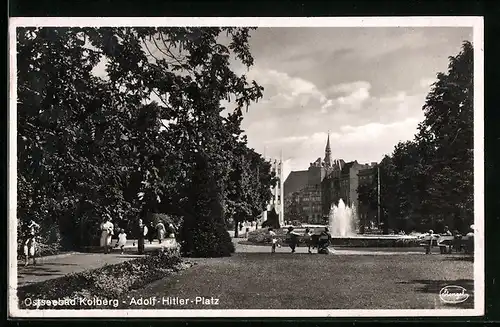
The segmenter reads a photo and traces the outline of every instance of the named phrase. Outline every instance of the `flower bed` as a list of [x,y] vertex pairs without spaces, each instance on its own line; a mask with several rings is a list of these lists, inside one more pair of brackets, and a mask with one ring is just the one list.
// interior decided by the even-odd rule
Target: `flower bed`
[[[252,243],[263,244],[269,243],[270,242],[268,229],[266,228],[261,228],[263,229],[259,229],[249,232],[248,235],[248,241]],[[274,231],[276,234],[276,238],[280,241],[284,242],[286,235],[286,231],[282,229],[275,229]]]
[[168,249],[163,251],[156,251],[145,257],[113,265],[107,265],[101,268],[68,275],[63,277],[29,285],[17,289],[20,309],[36,309],[36,304],[33,299],[41,300],[60,301],[55,304],[41,303],[40,309],[92,309],[115,308],[114,302],[109,299],[117,300],[131,290],[140,288],[147,284],[160,279],[170,274],[191,267],[191,263],[183,261],[178,251]]

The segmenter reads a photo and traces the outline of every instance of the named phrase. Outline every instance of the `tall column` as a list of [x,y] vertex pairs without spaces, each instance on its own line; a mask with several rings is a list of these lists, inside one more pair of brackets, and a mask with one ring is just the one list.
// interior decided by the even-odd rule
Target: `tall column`
[[284,168],[283,163],[283,152],[282,149],[280,154],[279,169],[279,175],[278,173],[279,179],[279,188],[278,192],[279,196],[279,220],[280,226],[284,226],[284,208],[285,204],[284,197],[284,188],[283,190],[284,185],[284,181],[283,168]]

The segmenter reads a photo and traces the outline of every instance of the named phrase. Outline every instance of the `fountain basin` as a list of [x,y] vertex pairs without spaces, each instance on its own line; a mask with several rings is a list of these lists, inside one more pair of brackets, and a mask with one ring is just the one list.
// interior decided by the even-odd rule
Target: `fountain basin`
[[[332,236],[331,243],[333,247],[365,247],[369,248],[384,247],[419,247],[421,242],[417,236],[411,235],[378,235],[368,234],[366,235],[338,236]],[[249,233],[248,242],[256,244],[265,244],[269,242],[267,229],[260,229]],[[278,239],[284,242],[286,237],[287,227],[283,228],[277,229],[274,230]],[[324,225],[323,227],[309,228],[316,234],[324,230]],[[305,231],[305,227],[294,228],[294,231],[302,235]],[[299,244],[303,244],[304,242],[301,236],[299,239]]]
[[332,246],[337,247],[415,247],[420,246],[421,241],[419,240],[417,236],[395,235],[357,235],[355,236],[347,236],[339,237],[333,236],[331,242]]

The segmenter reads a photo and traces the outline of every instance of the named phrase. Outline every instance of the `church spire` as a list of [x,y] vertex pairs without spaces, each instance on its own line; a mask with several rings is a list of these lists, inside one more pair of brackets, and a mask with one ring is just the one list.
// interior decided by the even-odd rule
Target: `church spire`
[[330,131],[328,131],[327,144],[326,143],[325,154],[325,158],[324,160],[325,166],[330,167],[332,166],[331,150],[330,143],[330,139],[329,137]]

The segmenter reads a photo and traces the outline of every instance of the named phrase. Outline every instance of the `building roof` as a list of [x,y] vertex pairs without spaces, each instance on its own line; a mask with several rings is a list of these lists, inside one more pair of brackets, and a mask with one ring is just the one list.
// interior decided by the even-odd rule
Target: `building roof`
[[352,162],[344,163],[346,164],[342,167],[341,174],[349,174],[350,169],[353,165],[357,163],[357,161],[350,161]]
[[291,171],[284,183],[284,195],[287,195],[291,193],[296,192],[302,189],[307,186],[308,182],[308,172],[307,170],[305,171]]

